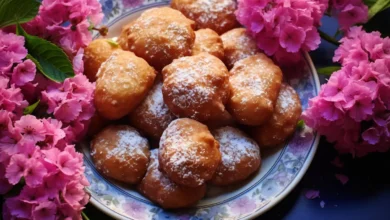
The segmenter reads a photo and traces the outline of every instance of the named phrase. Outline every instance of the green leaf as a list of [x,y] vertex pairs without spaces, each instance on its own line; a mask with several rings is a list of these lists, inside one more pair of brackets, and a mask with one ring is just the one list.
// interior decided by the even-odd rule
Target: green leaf
[[330,66],[328,67],[319,68],[318,67],[317,72],[320,74],[324,75],[329,76],[334,72],[339,70],[342,68],[339,66]]
[[364,4],[368,6],[369,8],[377,2],[377,0],[363,0]]
[[25,115],[30,114],[34,113],[33,112],[39,104],[40,102],[40,100],[37,101],[31,105],[30,105],[24,109],[23,114]]
[[369,19],[370,19],[376,15],[378,13],[390,7],[390,1],[388,0],[364,0],[364,2],[369,8]]
[[31,20],[38,14],[38,10],[40,5],[40,2],[36,0],[0,0],[0,28],[19,23],[19,24],[27,22]]
[[305,126],[305,124],[303,120],[299,120],[297,124],[297,128],[299,129],[303,129]]
[[17,28],[17,34],[25,37],[25,46],[28,50],[29,54],[28,58],[32,60],[36,65],[39,71],[48,78],[53,81],[58,82],[63,82],[67,78],[75,76],[72,64],[67,56],[62,49],[48,41],[44,39],[34,36],[28,35],[18,23]]
[[82,211],[81,214],[83,219],[86,220],[90,220],[87,215],[86,215],[84,211]]

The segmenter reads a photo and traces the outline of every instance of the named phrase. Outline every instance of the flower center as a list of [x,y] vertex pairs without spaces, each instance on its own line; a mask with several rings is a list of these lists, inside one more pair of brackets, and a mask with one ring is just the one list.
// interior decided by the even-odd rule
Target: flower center
[[276,3],[272,1],[268,3],[267,4],[264,8],[264,10],[263,8],[264,12],[267,12],[274,8],[276,5]]
[[24,129],[24,133],[30,135],[34,133],[35,129],[34,128],[30,126],[26,126]]

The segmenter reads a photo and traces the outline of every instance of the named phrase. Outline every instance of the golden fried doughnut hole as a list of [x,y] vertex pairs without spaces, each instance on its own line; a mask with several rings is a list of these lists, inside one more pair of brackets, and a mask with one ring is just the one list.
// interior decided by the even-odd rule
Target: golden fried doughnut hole
[[282,79],[282,73],[279,67],[274,64],[265,54],[258,54],[241,60],[236,63],[230,72],[231,74],[229,81],[230,85],[231,97],[228,104],[228,110],[239,123],[247,125],[260,125],[270,118],[271,118],[281,85]]
[[224,61],[227,67],[231,69],[236,62],[247,57],[254,55],[260,51],[257,46],[255,40],[247,34],[245,28],[235,28],[221,35],[222,42],[223,42],[225,58]]
[[276,104],[274,112],[270,120],[261,126],[253,128],[251,131],[252,136],[257,142],[261,148],[267,148],[271,147],[276,146],[282,143],[289,137],[294,133],[302,111],[300,100],[298,95],[294,89],[290,86],[286,84],[282,84]]
[[210,29],[201,29],[197,31],[194,32],[196,36],[194,45],[192,49],[192,55],[196,55],[200,53],[205,52],[215,56],[223,61],[224,57],[224,50],[222,41],[219,35],[214,31]]
[[222,160],[218,167],[216,172],[211,181],[212,184],[216,185],[223,186],[236,183],[241,181],[247,178],[259,168],[261,163],[260,150],[258,146],[255,141],[250,138],[240,130],[232,127],[227,126],[217,129],[213,131],[213,135],[220,145],[220,151],[222,156]]
[[99,70],[98,77],[96,84],[94,103],[99,114],[105,118],[113,120],[118,119],[126,115],[134,109],[143,99],[153,84],[156,74],[154,69],[148,65],[146,61],[136,56],[131,52],[119,50],[114,52],[110,58],[105,62],[104,62]]
[[189,187],[178,185],[173,182],[164,174],[158,169],[159,164],[158,157],[158,148],[151,151],[150,163],[147,172],[145,176],[137,187],[140,192],[152,201],[158,204],[162,207],[166,209],[181,208],[188,207],[194,204],[202,198],[203,198],[206,192],[206,185],[204,184],[198,187]]
[[236,2],[233,0],[172,0],[171,7],[180,11],[187,17],[195,21],[197,29],[209,28],[215,31],[219,34],[221,34],[239,25],[238,24],[234,13],[236,9]]
[[96,39],[91,42],[84,50],[84,54],[83,58],[84,64],[84,73],[91,82],[95,82],[97,78],[96,75],[102,63],[108,59],[111,55],[113,51],[120,49],[119,45],[115,45],[114,43],[110,43],[108,39]]
[[175,119],[175,117],[169,110],[167,106],[164,102],[162,92],[162,82],[157,80],[156,80],[155,84],[146,97],[138,107],[130,114],[130,118],[131,124],[137,128],[153,138],[158,139],[160,138],[164,130],[167,128],[171,121]]
[[215,118],[212,119],[205,122],[204,123],[210,128],[217,128],[227,126],[232,126],[236,124],[235,120],[234,119],[231,115],[226,109],[224,112]]
[[109,120],[106,119],[101,116],[96,112],[95,113],[92,117],[90,123],[88,127],[87,135],[91,137],[98,133],[105,127],[109,124]]
[[98,171],[107,176],[120,181],[132,184],[138,183],[143,177],[147,170],[150,155],[148,141],[144,138],[132,127],[124,125],[117,125],[115,126],[109,126],[95,136],[91,143],[91,156]]
[[164,68],[162,72],[164,78],[163,87],[163,94],[165,102],[173,114],[180,117],[186,117],[195,119],[201,121],[206,121],[216,117],[223,113],[225,109],[224,104],[229,100],[229,87],[228,83],[229,73],[222,61],[215,57],[207,53],[203,53],[189,57],[185,57],[175,60],[169,65]]
[[173,121],[164,132],[160,140],[159,158],[160,168],[172,181],[178,184],[190,187],[199,187],[212,178],[221,160],[221,154],[219,150],[219,145],[206,126],[192,119],[178,119]]
[[138,18],[125,27],[124,28],[119,38],[120,45],[126,49],[134,52],[138,56],[143,58],[152,66],[159,70],[171,63],[174,59],[185,56],[191,55],[191,49],[194,43],[195,38],[195,34],[192,28],[194,25],[194,21],[187,19],[180,11],[165,7],[163,8],[153,8],[146,11]]

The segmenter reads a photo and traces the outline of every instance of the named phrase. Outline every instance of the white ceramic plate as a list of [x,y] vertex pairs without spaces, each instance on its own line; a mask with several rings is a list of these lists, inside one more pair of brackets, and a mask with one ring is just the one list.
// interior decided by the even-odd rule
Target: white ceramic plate
[[[297,131],[288,143],[275,150],[267,152],[262,152],[262,166],[254,177],[237,186],[224,188],[209,187],[206,197],[193,208],[167,211],[154,204],[131,188],[102,176],[95,168],[89,154],[89,148],[87,144],[82,145],[82,150],[85,156],[86,176],[91,184],[88,189],[91,194],[91,203],[107,214],[117,219],[134,219],[138,220],[149,219],[192,219],[250,219],[260,215],[282,200],[300,181],[310,164],[315,154],[319,139],[316,133],[308,129],[301,131]],[[107,37],[114,37],[119,35],[122,26],[138,16],[145,10],[154,7],[159,7],[168,5],[170,1],[158,0],[101,0],[105,16],[104,23],[111,28]],[[299,74],[293,74],[286,80],[298,93],[302,103],[303,109],[307,108],[308,100],[318,94],[319,82],[314,66],[308,54],[302,54],[304,62]]]

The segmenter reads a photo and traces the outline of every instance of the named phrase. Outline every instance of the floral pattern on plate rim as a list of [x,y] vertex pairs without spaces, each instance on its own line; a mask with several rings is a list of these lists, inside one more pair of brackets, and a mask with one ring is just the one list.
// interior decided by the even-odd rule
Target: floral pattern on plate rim
[[[282,150],[276,162],[264,177],[244,191],[224,201],[205,206],[179,210],[173,212],[167,211],[153,204],[146,199],[140,199],[127,193],[122,189],[100,175],[94,167],[92,162],[88,154],[88,146],[83,144],[83,152],[85,156],[86,176],[91,184],[87,189],[91,194],[91,199],[94,204],[106,208],[105,212],[108,212],[118,217],[140,220],[145,219],[161,220],[166,219],[192,220],[205,219],[244,219],[256,215],[262,210],[268,208],[271,202],[287,190],[289,186],[297,177],[306,163],[309,163],[308,158],[313,156],[316,148],[318,134],[307,128],[296,132],[287,144]],[[134,12],[147,8],[169,4],[169,0],[100,0],[105,16],[104,22],[109,26],[124,17]],[[310,66],[310,58],[303,54],[305,62],[303,74],[300,79],[296,77],[288,80],[288,83],[295,88],[299,95],[302,103],[303,109],[307,108],[309,99],[318,93],[318,82],[315,75]]]

